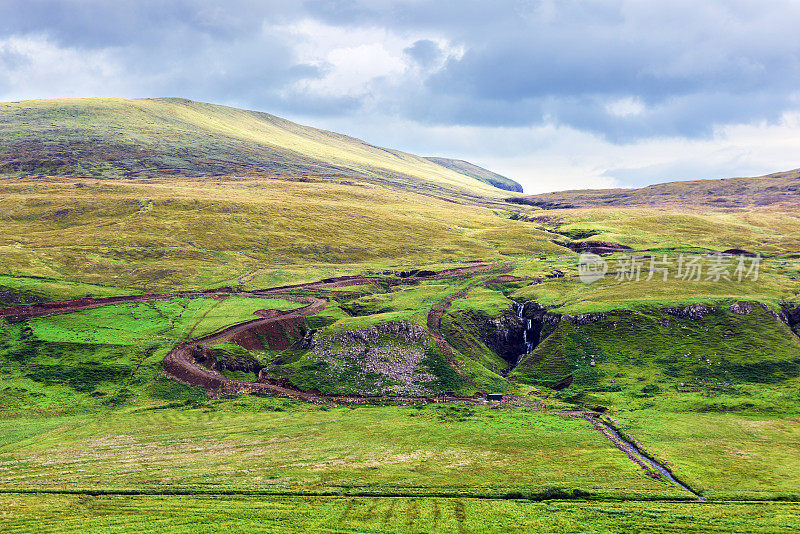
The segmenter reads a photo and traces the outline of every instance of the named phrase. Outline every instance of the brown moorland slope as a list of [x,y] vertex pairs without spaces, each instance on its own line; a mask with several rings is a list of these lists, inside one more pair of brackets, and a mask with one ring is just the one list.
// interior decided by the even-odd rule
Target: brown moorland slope
[[765,206],[796,206],[800,204],[800,168],[759,177],[745,177],[722,179],[667,182],[636,189],[616,189],[572,190],[517,197],[508,200],[513,203],[525,204],[543,208],[629,207],[640,207],[645,206],[678,208],[684,206],[703,206],[706,210],[719,211],[734,210]]

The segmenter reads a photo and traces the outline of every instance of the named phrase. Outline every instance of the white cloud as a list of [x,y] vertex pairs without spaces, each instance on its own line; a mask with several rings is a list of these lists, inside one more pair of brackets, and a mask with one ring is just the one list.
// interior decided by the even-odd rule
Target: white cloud
[[[124,70],[117,60],[113,52],[105,49],[95,50],[85,50],[67,47],[60,47],[44,35],[36,34],[21,36],[11,36],[0,40],[0,100],[15,100],[41,98],[105,96],[117,96],[131,93],[132,86],[129,79],[124,76]],[[3,61],[3,56],[14,60]]]
[[373,81],[383,78],[400,78],[408,68],[402,52],[409,42],[401,39],[382,28],[358,28],[347,31],[339,27],[330,26],[311,20],[305,20],[295,24],[273,27],[268,31],[281,36],[290,42],[298,62],[314,65],[323,68],[324,76],[318,79],[302,80],[285,89],[284,92],[302,92],[329,97],[350,96],[362,96],[369,93]]
[[[348,96],[385,98],[400,86],[422,83],[426,71],[435,71],[449,58],[460,58],[464,52],[463,46],[452,44],[444,38],[420,32],[394,32],[384,27],[345,27],[329,25],[309,18],[293,24],[278,26],[265,26],[265,30],[274,35],[282,36],[292,48],[298,62],[322,67],[324,74],[321,78],[302,80],[284,89],[283,93],[300,92],[315,96],[332,97]],[[419,39],[426,39],[434,42],[442,49],[442,57],[435,63],[424,69],[409,58],[404,51]],[[380,91],[376,91],[376,83],[381,85]]]
[[641,100],[635,97],[628,97],[614,100],[606,104],[606,111],[612,115],[623,118],[640,115],[645,111],[646,107],[641,101]]
[[401,57],[394,55],[380,43],[374,43],[348,47],[336,48],[327,53],[323,63],[326,75],[319,79],[299,81],[298,86],[310,92],[328,96],[362,96],[369,93],[372,83],[377,79],[399,77],[404,73],[407,67]]

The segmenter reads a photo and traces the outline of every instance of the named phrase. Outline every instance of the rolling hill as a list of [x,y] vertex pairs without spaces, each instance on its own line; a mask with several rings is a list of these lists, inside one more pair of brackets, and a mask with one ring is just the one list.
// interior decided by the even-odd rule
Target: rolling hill
[[0,104],[0,219],[4,230],[0,236],[1,273],[147,288],[202,287],[246,282],[288,284],[302,271],[301,282],[333,274],[375,268],[404,268],[440,262],[496,260],[510,253],[565,250],[551,243],[549,235],[509,216],[508,192],[409,153],[381,148],[351,137],[307,127],[268,114],[174,98],[137,100],[109,99],[42,100]]
[[55,176],[117,178],[154,178],[168,176],[204,177],[221,176],[275,177],[331,181],[353,180],[408,190],[471,197],[499,198],[504,192],[475,178],[401,151],[378,147],[348,136],[300,125],[270,114],[174,98],[151,99],[73,99],[26,101],[0,104],[0,176]]

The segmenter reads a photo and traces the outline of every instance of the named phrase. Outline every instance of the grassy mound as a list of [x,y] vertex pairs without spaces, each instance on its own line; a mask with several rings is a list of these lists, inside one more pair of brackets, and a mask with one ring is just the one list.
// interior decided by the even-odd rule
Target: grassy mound
[[509,378],[532,384],[552,387],[572,376],[572,385],[562,393],[577,400],[588,394],[587,401],[625,404],[635,407],[655,402],[670,409],[707,411],[746,410],[790,411],[796,408],[789,393],[800,384],[800,341],[788,326],[761,305],[753,304],[748,314],[737,314],[729,310],[730,302],[718,302],[710,312],[700,319],[683,318],[664,313],[663,309],[644,308],[605,313],[589,324],[578,324],[565,318],[510,374]]

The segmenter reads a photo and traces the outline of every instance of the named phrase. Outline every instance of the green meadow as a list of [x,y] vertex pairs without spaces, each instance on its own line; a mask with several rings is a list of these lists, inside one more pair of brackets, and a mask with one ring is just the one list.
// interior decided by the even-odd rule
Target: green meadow
[[130,345],[145,341],[182,341],[202,337],[228,326],[256,319],[255,312],[261,310],[275,310],[286,311],[298,308],[304,305],[275,298],[249,298],[234,296],[222,300],[210,298],[179,298],[163,301],[151,301],[109,306],[78,312],[43,317],[29,322],[30,326],[38,340],[49,342],[76,343],[112,345]]
[[[4,532],[201,532],[228,529],[234,532],[796,532],[800,527],[800,345],[796,309],[800,292],[800,228],[793,204],[735,200],[735,186],[757,199],[791,183],[790,176],[725,184],[718,181],[639,190],[550,194],[527,197],[495,188],[419,157],[291,123],[274,116],[176,99],[33,102],[1,105],[0,155],[0,309],[73,299],[226,288],[224,292],[111,305],[26,319],[0,319],[0,530]],[[229,395],[181,383],[167,375],[161,362],[175,347],[259,317],[262,310],[289,312],[307,305],[289,297],[323,297],[328,305],[314,315],[265,324],[248,342],[218,339],[196,360],[233,379],[301,389],[314,403],[261,394]],[[739,249],[762,255],[757,277],[684,280],[676,269],[681,257],[697,255],[708,267],[717,251]],[[632,252],[603,255],[609,273],[590,285],[580,280],[575,243],[587,240],[626,245]],[[648,473],[590,421],[602,418],[706,501]],[[315,286],[257,295],[248,292],[346,276],[371,276],[369,284]],[[409,271],[438,271],[482,265],[488,268],[444,277],[408,279]],[[639,280],[619,274],[632,254],[642,262]],[[670,263],[665,273],[649,274],[650,255]],[[51,158],[47,146],[82,157]],[[483,402],[486,393],[505,393],[504,402]]]
[[467,498],[428,497],[314,497],[203,495],[84,495],[14,494],[0,495],[6,531],[11,533],[46,532],[69,533],[100,533],[123,530],[172,533],[218,532],[220,528],[235,532],[267,531],[272,532],[333,532],[416,533],[439,532],[480,533],[537,532],[564,533],[598,532],[683,533],[794,533],[800,526],[800,507],[794,503],[777,504],[765,509],[761,503],[725,503],[721,504],[630,502],[580,502],[552,500],[544,503],[521,500],[486,500]]
[[0,451],[2,488],[101,491],[127,490],[212,492],[255,491],[270,493],[322,493],[414,495],[439,494],[475,495],[499,498],[515,492],[528,496],[555,489],[577,495],[688,498],[678,489],[641,475],[639,468],[585,421],[534,409],[496,409],[457,404],[432,406],[311,406],[287,400],[247,397],[234,400],[208,400],[195,406],[164,408],[162,403],[136,407],[137,401],[112,413],[64,416],[47,420],[22,416],[4,425],[4,442]]

